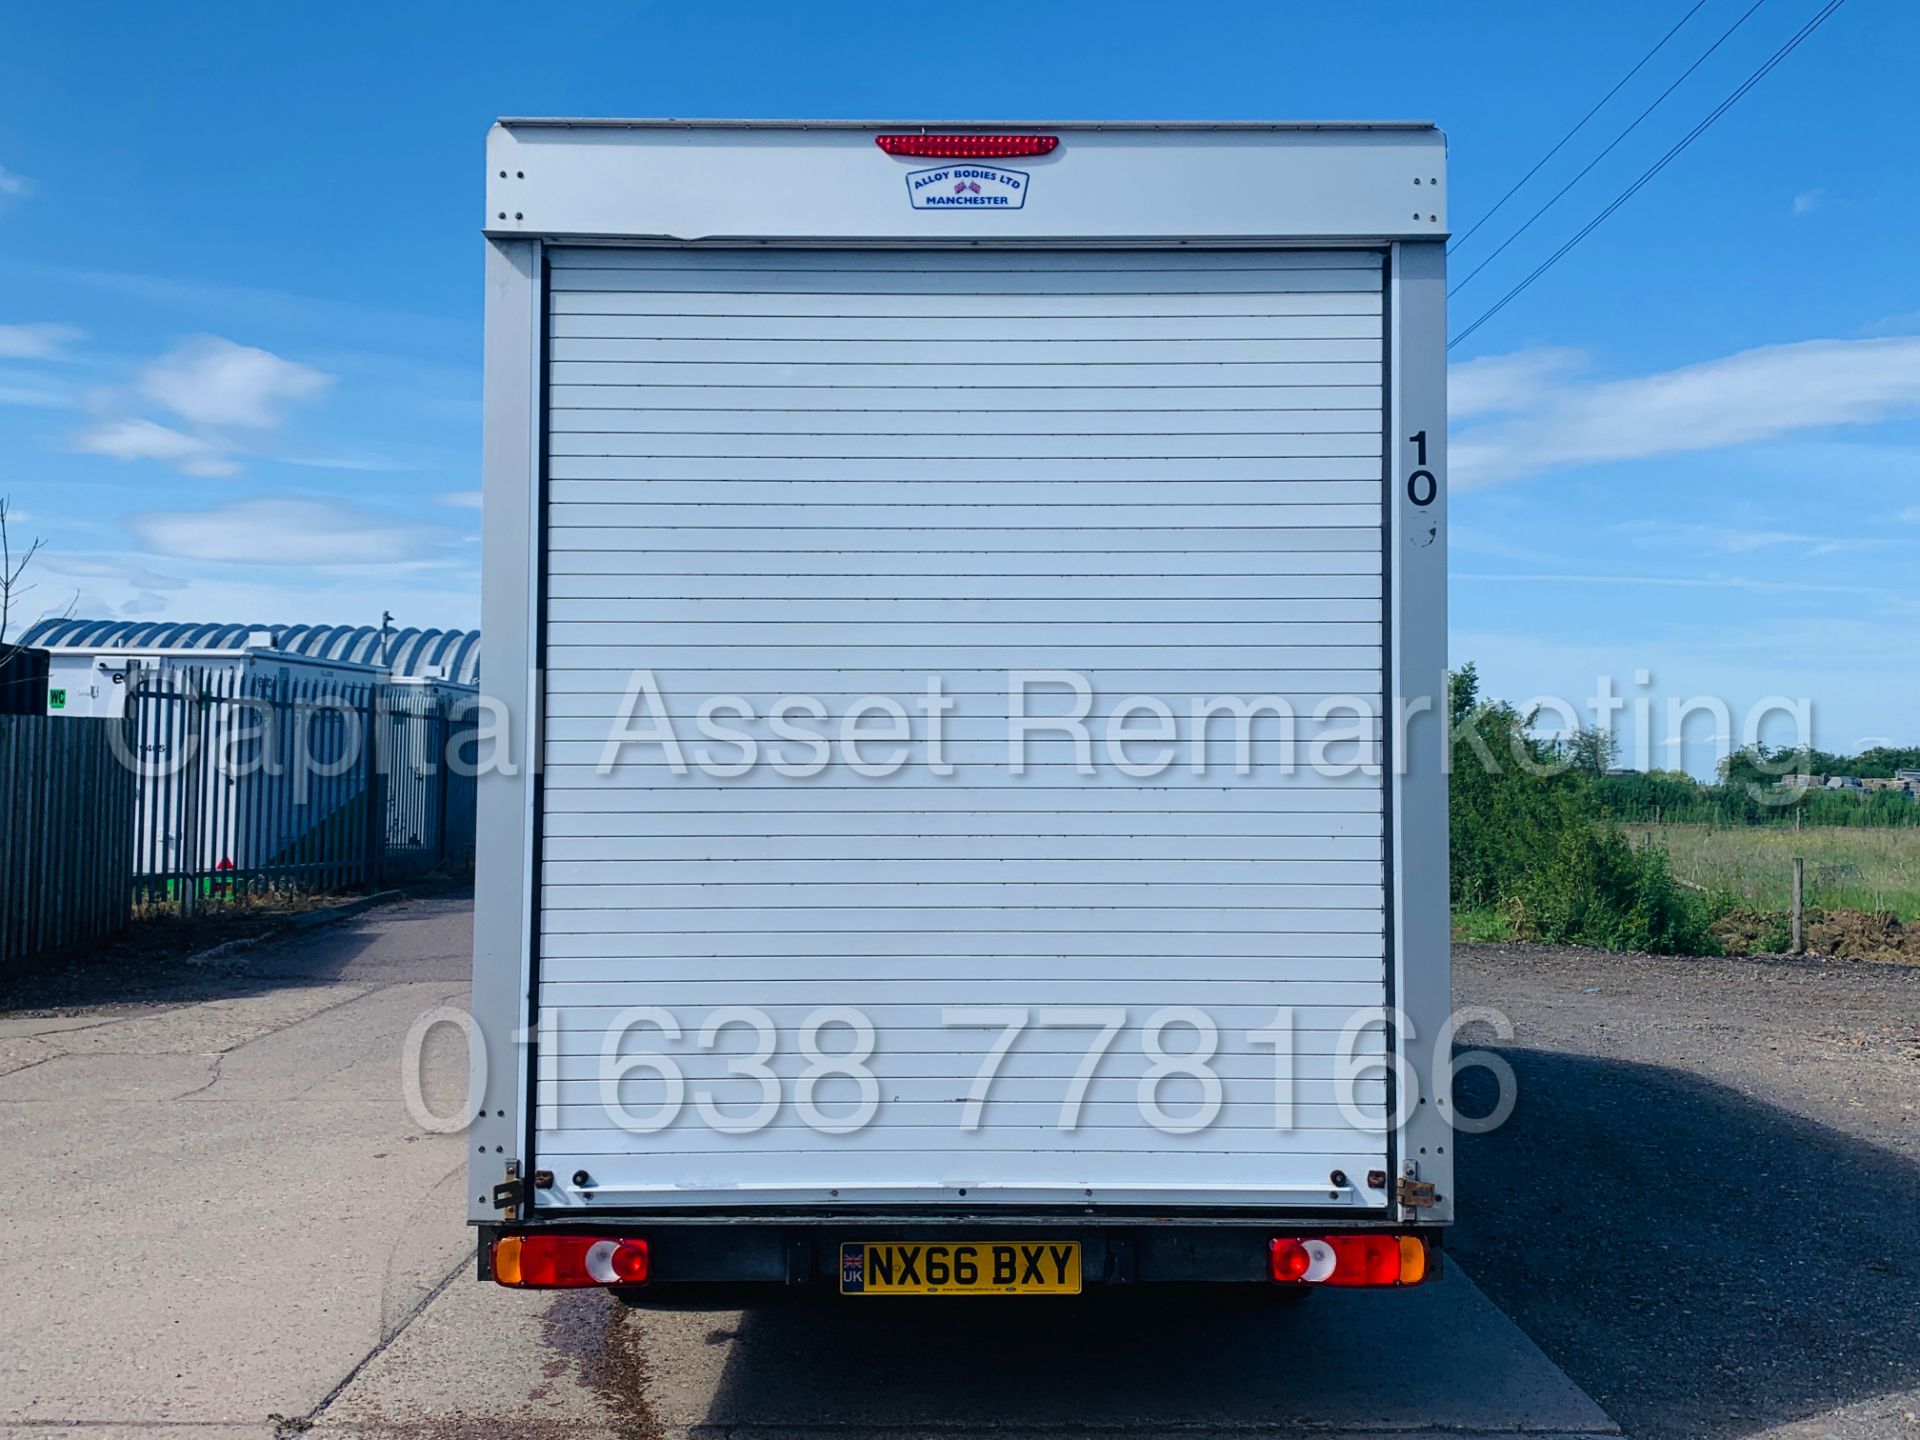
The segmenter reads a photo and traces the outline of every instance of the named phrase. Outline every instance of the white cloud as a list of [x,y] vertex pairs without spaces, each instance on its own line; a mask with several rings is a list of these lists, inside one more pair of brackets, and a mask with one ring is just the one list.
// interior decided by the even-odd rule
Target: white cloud
[[1743,591],[1768,594],[1803,594],[1842,595],[1880,598],[1885,595],[1882,586],[1842,585],[1784,581],[1765,581],[1725,575],[1689,576],[1577,573],[1566,571],[1526,573],[1449,571],[1449,582],[1475,582],[1495,584],[1523,584],[1530,588],[1542,585],[1569,585],[1579,587],[1599,585],[1639,588],[1668,588]]
[[35,182],[0,165],[0,207],[13,200],[30,197],[37,189]]
[[42,582],[46,610],[93,618],[138,617],[198,622],[219,619],[284,623],[378,623],[381,609],[391,609],[400,624],[468,628],[478,625],[479,573],[474,565],[285,566],[277,568],[202,563],[180,564],[176,576],[170,564],[97,549],[77,558],[72,552],[49,550]]
[[1920,506],[1915,506],[1902,511],[1899,517],[1903,522],[1920,524]]
[[189,512],[149,512],[133,516],[130,523],[145,547],[153,553],[186,559],[261,565],[349,566],[409,559],[419,554],[436,532],[425,526],[340,503],[290,497],[253,499]]
[[415,463],[377,454],[287,454],[273,457],[282,463],[317,469],[371,473],[400,473],[420,469]]
[[1453,421],[1478,416],[1509,413],[1530,407],[1543,390],[1565,375],[1578,370],[1585,362],[1581,351],[1564,348],[1540,348],[1503,355],[1486,356],[1451,366],[1448,372],[1448,412]]
[[332,376],[260,349],[205,335],[189,341],[150,364],[138,377],[137,387],[144,396],[184,419],[202,425],[266,429],[280,424],[288,404],[315,398],[331,384]]
[[1884,316],[1862,327],[1861,333],[1867,335],[1907,335],[1920,330],[1920,309]]
[[124,460],[150,459],[165,462],[190,475],[213,478],[232,476],[241,468],[225,446],[204,438],[164,426],[149,419],[107,420],[81,433],[72,443],[78,451]]
[[467,489],[444,492],[437,496],[438,502],[443,505],[456,508],[477,509],[482,508],[483,492],[477,489]]
[[1820,208],[1824,201],[1825,192],[1824,187],[1817,187],[1796,195],[1792,202],[1792,215],[1799,216],[1810,214]]
[[[313,399],[330,387],[333,377],[311,367],[219,337],[196,337],[146,365],[136,377],[133,391],[99,390],[91,406],[107,416],[74,439],[76,450],[124,460],[157,460],[196,477],[223,477],[237,474],[249,446],[232,432],[265,432],[280,425],[292,404]],[[124,414],[135,394],[160,407],[185,425]],[[296,458],[292,463],[324,464],[334,468],[383,468],[352,457],[341,460]],[[62,327],[15,327],[44,330]]]
[[73,404],[71,395],[58,387],[32,380],[25,383],[19,383],[0,375],[0,405],[41,408],[65,408]]
[[1640,546],[1681,547],[1693,554],[1703,550],[1732,555],[1743,555],[1784,547],[1803,547],[1810,557],[1877,548],[1888,543],[1884,538],[1871,535],[1827,535],[1745,526],[1640,520],[1613,525],[1614,532],[1638,536]]
[[146,591],[169,591],[183,588],[188,583],[180,578],[159,572],[130,560],[119,558],[96,558],[80,555],[62,554],[49,561],[49,572],[57,577],[91,580],[103,578],[121,580]]
[[[1764,347],[1654,375],[1615,381],[1575,383],[1555,378],[1566,373],[1565,352],[1526,352],[1497,358],[1468,383],[1467,399],[1499,417],[1468,427],[1454,439],[1451,454],[1454,483],[1461,490],[1482,489],[1563,468],[1747,445],[1804,430],[1870,423],[1920,409],[1920,337],[1818,341]],[[1468,362],[1456,374],[1487,362]]]
[[47,323],[30,324],[0,324],[0,359],[43,359],[60,358],[66,346],[82,338],[85,332],[71,325]]

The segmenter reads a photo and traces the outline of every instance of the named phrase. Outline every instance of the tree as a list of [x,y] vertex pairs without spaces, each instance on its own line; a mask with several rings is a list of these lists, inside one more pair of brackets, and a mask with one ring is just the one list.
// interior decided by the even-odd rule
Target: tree
[[1468,661],[1459,670],[1448,673],[1450,727],[1457,731],[1468,721],[1479,704],[1479,685],[1476,665]]
[[14,613],[20,608],[23,596],[34,587],[22,581],[29,564],[44,545],[43,539],[35,538],[16,557],[9,532],[10,497],[0,494],[0,668],[4,666],[21,647],[16,643],[10,644],[8,638]]
[[1596,725],[1587,725],[1582,723],[1564,743],[1564,751],[1572,769],[1591,775],[1604,775],[1617,764],[1620,742],[1610,729]]

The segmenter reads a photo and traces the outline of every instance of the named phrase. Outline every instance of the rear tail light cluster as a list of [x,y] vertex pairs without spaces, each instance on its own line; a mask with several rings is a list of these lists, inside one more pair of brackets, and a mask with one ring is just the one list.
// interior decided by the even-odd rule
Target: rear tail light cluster
[[650,1267],[648,1242],[644,1239],[582,1235],[555,1234],[502,1237],[493,1243],[492,1272],[497,1283],[512,1288],[570,1288],[596,1286],[638,1286],[648,1283]]
[[1418,1236],[1360,1234],[1319,1237],[1280,1237],[1270,1241],[1270,1278],[1277,1283],[1355,1287],[1403,1286],[1421,1283],[1428,1275],[1429,1259],[1426,1241]]
[[1057,136],[1028,134],[885,134],[876,136],[876,144],[889,155],[951,159],[990,159],[1045,155],[1051,153],[1059,143]]

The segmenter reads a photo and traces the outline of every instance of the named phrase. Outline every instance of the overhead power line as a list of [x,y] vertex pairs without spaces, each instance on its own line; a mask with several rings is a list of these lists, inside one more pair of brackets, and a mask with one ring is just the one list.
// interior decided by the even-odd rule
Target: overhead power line
[[1697,0],[1680,19],[1612,88],[1476,222],[1447,246],[1447,253],[1451,254],[1498,213],[1511,198],[1522,188],[1630,81],[1644,68],[1709,0]]
[[1689,66],[1569,181],[1515,230],[1472,271],[1448,291],[1450,297],[1469,283],[1516,241],[1616,148],[1657,108],[1735,33],[1767,0],[1754,0],[1753,4],[1744,12]]
[[1544,274],[1658,174],[1844,5],[1845,0],[1830,0],[1818,13],[1654,164],[1548,258],[1448,343],[1449,351],[1471,335]]

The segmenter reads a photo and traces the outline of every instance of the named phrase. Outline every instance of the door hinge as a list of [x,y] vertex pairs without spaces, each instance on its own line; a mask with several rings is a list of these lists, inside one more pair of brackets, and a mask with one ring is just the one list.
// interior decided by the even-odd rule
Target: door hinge
[[1417,1179],[1411,1176],[1402,1176],[1396,1182],[1395,1195],[1396,1203],[1404,1208],[1413,1209],[1433,1208],[1437,1203],[1438,1198],[1434,1183]]
[[519,1176],[519,1166],[517,1161],[506,1162],[507,1179],[493,1188],[492,1196],[495,1207],[504,1212],[503,1219],[518,1220],[525,1196],[525,1183]]

